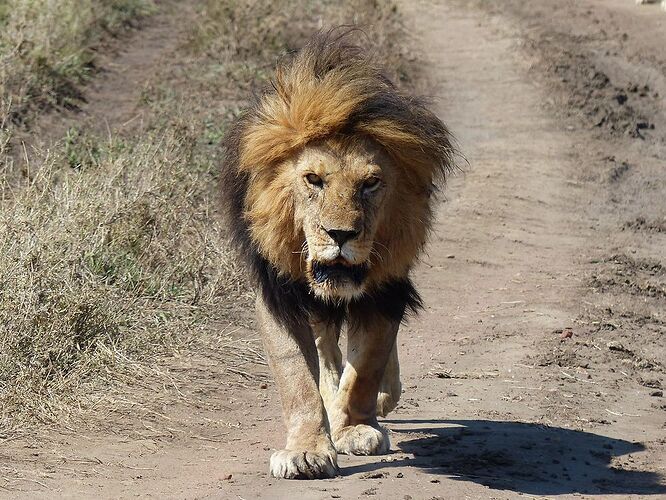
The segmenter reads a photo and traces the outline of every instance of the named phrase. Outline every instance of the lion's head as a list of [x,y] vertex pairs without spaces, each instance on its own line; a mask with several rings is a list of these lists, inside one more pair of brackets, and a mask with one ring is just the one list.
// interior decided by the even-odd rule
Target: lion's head
[[404,94],[394,87],[358,48],[344,44],[345,37],[335,37],[329,32],[316,37],[301,51],[280,61],[272,85],[236,123],[228,139],[222,187],[236,241],[256,269],[257,261],[267,264],[283,282],[304,282],[321,299],[350,300],[393,279],[404,279],[423,247],[430,226],[433,187],[452,166],[452,150],[449,133],[443,123],[418,100]]
[[363,137],[339,137],[317,141],[306,146],[292,162],[291,171],[293,178],[295,224],[303,230],[303,255],[305,262],[305,275],[314,293],[327,298],[350,298],[363,292],[370,269],[382,262],[381,243],[376,240],[377,232],[398,180],[395,166],[384,150],[372,141]]

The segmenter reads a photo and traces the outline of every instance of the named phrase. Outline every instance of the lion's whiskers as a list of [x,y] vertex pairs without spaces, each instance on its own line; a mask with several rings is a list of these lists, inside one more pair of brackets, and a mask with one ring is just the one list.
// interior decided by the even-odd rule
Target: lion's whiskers
[[303,255],[307,255],[308,251],[307,240],[304,240],[301,246],[301,250],[292,252],[294,254],[299,254],[302,256],[299,260],[299,272],[302,273],[303,271]]
[[383,257],[373,246],[370,251],[371,256],[376,256],[381,263],[383,263],[385,262]]
[[[384,244],[378,241],[375,241],[373,246],[373,250],[377,251],[374,247],[374,245],[378,245],[382,247],[386,250],[387,253],[389,258],[392,258],[392,255],[390,249]],[[382,260],[383,262],[383,259]]]
[[298,251],[293,251],[290,253],[295,254],[299,254],[304,255],[302,254],[307,254],[308,251],[307,246],[307,242],[304,242],[302,245],[300,250]]

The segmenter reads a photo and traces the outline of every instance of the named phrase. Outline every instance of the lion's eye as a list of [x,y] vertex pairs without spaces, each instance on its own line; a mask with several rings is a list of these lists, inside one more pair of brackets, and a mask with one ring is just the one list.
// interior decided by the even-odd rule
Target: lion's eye
[[366,193],[370,193],[374,191],[379,187],[381,183],[378,177],[372,177],[368,179],[363,183],[363,192]]
[[317,175],[313,173],[310,173],[305,176],[306,181],[310,184],[310,185],[321,188],[323,185],[323,180]]

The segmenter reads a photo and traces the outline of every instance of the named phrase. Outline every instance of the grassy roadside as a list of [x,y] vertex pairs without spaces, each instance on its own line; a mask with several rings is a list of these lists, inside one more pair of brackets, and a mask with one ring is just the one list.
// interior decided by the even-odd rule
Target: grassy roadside
[[[67,136],[48,151],[41,152],[30,166],[11,164],[5,151],[4,177],[0,177],[0,329],[0,436],[12,436],[18,428],[33,422],[55,420],[74,407],[86,407],[83,386],[97,385],[143,365],[157,355],[199,341],[240,305],[247,306],[249,294],[242,275],[226,247],[224,231],[217,223],[214,187],[221,154],[219,144],[231,119],[241,109],[254,88],[266,83],[277,55],[300,46],[308,35],[322,26],[353,22],[363,27],[368,43],[397,79],[407,77],[403,54],[396,48],[400,42],[399,16],[392,5],[371,0],[268,1],[209,0],[203,3],[187,43],[174,56],[178,61],[156,74],[140,98],[153,116],[139,134],[98,137],[85,130],[71,129]],[[4,98],[5,123],[15,122],[6,104],[22,103],[32,113],[45,103],[65,104],[69,91],[53,101],[50,92],[62,87],[52,84],[17,86],[6,78],[3,89],[11,88],[16,97]],[[77,64],[67,80],[74,90],[85,80],[85,64]],[[27,64],[18,68],[35,82],[43,81],[38,70]],[[20,186],[7,184],[11,169],[21,169]],[[86,38],[71,38],[68,47],[87,46]]]
[[152,12],[154,8],[151,0],[3,0],[0,4],[0,120],[6,126],[8,121],[21,123],[29,119],[31,112],[37,112],[47,107],[73,105],[80,96],[79,86],[89,78],[94,68],[94,52],[105,36],[118,34]]

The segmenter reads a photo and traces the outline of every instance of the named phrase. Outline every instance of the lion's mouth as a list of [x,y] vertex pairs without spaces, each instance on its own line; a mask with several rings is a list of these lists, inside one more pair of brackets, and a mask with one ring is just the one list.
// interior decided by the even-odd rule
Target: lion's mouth
[[368,266],[364,264],[352,265],[336,260],[336,261],[324,263],[316,261],[312,262],[311,272],[315,283],[322,284],[327,282],[331,283],[352,282],[357,285],[361,285],[365,279],[368,273]]

